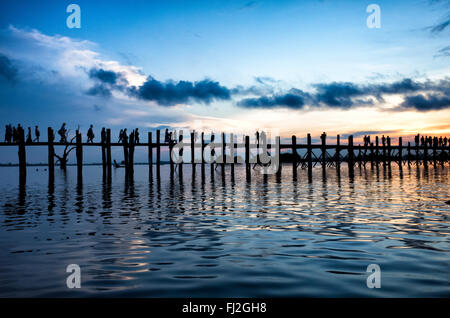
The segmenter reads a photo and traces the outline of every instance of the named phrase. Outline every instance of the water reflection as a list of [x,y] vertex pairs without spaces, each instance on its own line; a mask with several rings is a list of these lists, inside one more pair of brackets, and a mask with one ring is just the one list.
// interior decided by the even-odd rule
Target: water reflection
[[[405,163],[404,167],[394,164],[321,167],[292,171],[292,165],[284,165],[281,174],[263,175],[252,169],[250,178],[245,165],[236,165],[232,172],[230,168],[199,166],[194,173],[190,165],[171,173],[168,166],[161,166],[160,176],[148,172],[146,166],[135,166],[134,179],[126,177],[123,171],[116,170],[112,180],[104,179],[96,167],[85,167],[83,179],[77,178],[74,170],[56,175],[53,180],[42,178],[43,172],[28,172],[29,184],[13,184],[14,178],[5,178],[0,185],[4,194],[0,199],[2,205],[0,240],[0,281],[10,281],[0,288],[0,295],[6,296],[18,293],[23,296],[46,295],[65,295],[63,268],[70,263],[82,263],[85,283],[81,295],[158,296],[370,296],[372,291],[365,287],[365,269],[370,262],[389,269],[389,279],[376,295],[389,296],[448,296],[448,265],[449,206],[445,204],[450,192],[448,165],[422,166]],[[25,279],[15,268],[20,264],[20,270],[31,270],[32,264],[40,264],[42,268],[27,289],[20,289]]]

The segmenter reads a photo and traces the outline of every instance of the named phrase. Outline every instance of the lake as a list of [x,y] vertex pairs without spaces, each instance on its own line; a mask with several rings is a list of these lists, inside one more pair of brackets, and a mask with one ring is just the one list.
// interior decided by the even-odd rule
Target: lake
[[[1,167],[0,195],[0,297],[450,297],[450,204],[450,171],[448,165],[409,166],[396,164],[371,167],[369,162],[365,168],[356,166],[353,173],[344,165],[338,170],[334,167],[314,168],[309,178],[307,170],[299,170],[294,180],[291,164],[284,165],[281,179],[275,175],[263,176],[253,170],[250,181],[246,179],[245,166],[237,165],[233,178],[227,165],[224,178],[219,168],[211,173],[208,165],[203,179],[199,167],[193,179],[190,165],[184,166],[182,178],[177,173],[171,179],[168,165],[161,166],[161,179],[149,179],[148,166],[136,164],[134,181],[126,181],[123,169],[114,169],[111,183],[103,183],[101,166],[84,166],[82,182],[77,179],[76,167],[69,166],[66,174],[57,169],[54,183],[49,183],[46,167],[28,167],[27,186],[19,186],[18,167]],[[68,289],[66,283],[68,264],[78,264],[81,269],[81,289]],[[370,274],[366,270],[369,264],[378,264],[381,270],[381,288],[368,288],[366,281]]]

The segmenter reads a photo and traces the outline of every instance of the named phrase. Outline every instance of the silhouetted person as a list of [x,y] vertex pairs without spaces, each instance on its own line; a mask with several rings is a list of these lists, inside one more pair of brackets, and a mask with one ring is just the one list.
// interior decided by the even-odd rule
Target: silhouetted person
[[418,133],[415,137],[415,145],[418,146],[419,146],[419,143],[420,137]]
[[167,127],[165,130],[165,140],[164,138],[165,142],[166,143],[170,142],[170,138],[169,133]]
[[448,146],[447,145],[448,140],[447,137],[444,137],[443,144],[444,147]]
[[326,135],[327,136],[325,132],[323,132],[320,137],[320,138],[323,144],[324,143],[326,139]]
[[125,128],[122,133],[122,142],[124,143],[128,143],[128,140],[127,129]]
[[10,143],[11,143],[12,137],[12,128],[10,124],[5,126],[5,139],[4,137],[5,142]]
[[138,129],[137,127],[134,132],[134,137],[135,143],[139,143],[140,141]]
[[119,133],[119,136],[118,143],[121,143],[123,140],[123,129],[121,129]]
[[88,144],[89,142],[93,143],[93,140],[95,136],[93,130],[93,126],[91,123],[89,130],[88,128],[87,136],[87,140]]
[[22,126],[20,125],[22,124],[18,124],[18,126],[16,130],[16,142],[22,141],[21,140],[20,141],[21,137],[22,136],[24,135],[24,131]]
[[438,143],[440,147],[443,145],[443,138],[441,135],[439,138],[439,143]]
[[59,136],[60,134],[61,140],[60,138],[60,143],[66,143],[67,141],[67,137],[66,135],[67,131],[66,127],[66,123],[63,123],[61,127],[58,131]]
[[32,142],[32,138],[31,127],[28,127],[28,131],[26,141],[27,144],[31,144]]
[[13,127],[12,130],[12,139],[13,143],[17,143],[18,139],[18,133],[16,127]]
[[106,142],[106,130],[104,126],[101,131],[101,142],[104,143]]
[[37,142],[39,142],[40,136],[40,132],[37,125],[36,127],[35,125],[35,137],[36,135],[35,140]]
[[384,135],[382,135],[382,146],[385,147],[386,143],[386,139]]

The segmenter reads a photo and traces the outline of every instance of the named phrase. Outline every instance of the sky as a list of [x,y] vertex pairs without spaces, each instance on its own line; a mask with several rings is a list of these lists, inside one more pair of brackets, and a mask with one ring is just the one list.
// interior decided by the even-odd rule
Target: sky
[[[118,129],[139,127],[142,132],[168,127],[220,132],[238,131],[248,133],[263,129],[277,129],[284,139],[294,134],[302,138],[309,132],[316,138],[325,130],[329,136],[354,134],[357,139],[366,134],[388,134],[408,138],[417,133],[450,136],[450,0],[351,1],[215,0],[205,1],[84,1],[6,0],[0,2],[0,124],[38,125],[45,134],[47,125],[57,128],[65,121],[72,132],[79,126],[83,132],[92,124],[98,132],[102,126],[110,127],[117,135]],[[78,4],[81,10],[81,28],[69,28],[66,23],[68,16],[66,9],[70,3]],[[368,28],[367,19],[372,13],[365,11],[371,3],[380,7],[380,28]]]

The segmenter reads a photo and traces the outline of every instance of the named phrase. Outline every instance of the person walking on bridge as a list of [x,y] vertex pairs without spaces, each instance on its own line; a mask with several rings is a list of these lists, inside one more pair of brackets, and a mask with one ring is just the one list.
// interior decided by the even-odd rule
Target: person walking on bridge
[[88,128],[87,137],[87,143],[91,142],[92,144],[93,142],[93,140],[95,136],[93,130],[93,126],[91,123],[89,130]]
[[35,127],[35,137],[34,141],[37,142],[39,142],[40,136],[40,132],[37,125]]

